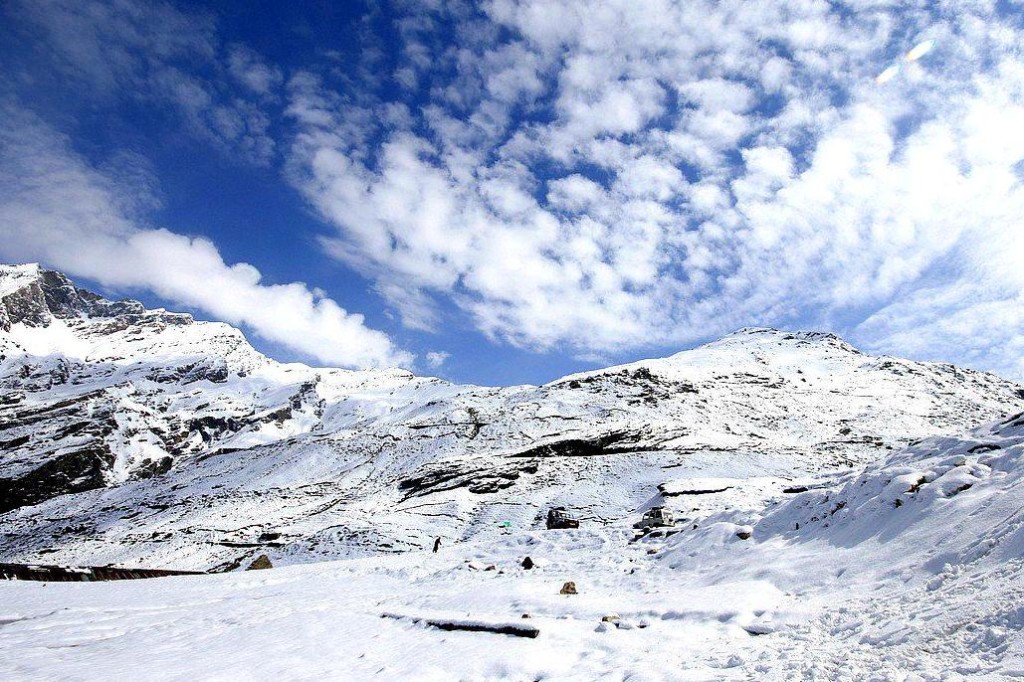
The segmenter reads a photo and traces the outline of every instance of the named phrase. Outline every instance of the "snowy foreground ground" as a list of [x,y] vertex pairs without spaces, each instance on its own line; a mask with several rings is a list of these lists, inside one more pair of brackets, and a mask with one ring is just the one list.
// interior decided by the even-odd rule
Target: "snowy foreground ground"
[[[590,526],[576,531],[527,531],[492,535],[441,549],[243,573],[98,584],[0,583],[0,679],[324,679],[697,680],[746,679],[903,680],[1008,679],[1024,676],[1024,513],[1021,463],[1024,417],[1019,416],[959,438],[929,439],[880,463],[747,516],[754,536],[742,541],[727,510],[674,537],[634,541],[626,525]],[[495,623],[530,623],[541,630],[536,640],[476,632],[446,632],[413,622],[412,618],[447,618]],[[568,580],[576,582],[579,595],[558,594]],[[528,555],[540,565],[529,571],[518,565]],[[608,615],[619,616],[618,624],[601,624]],[[381,618],[385,612],[410,619]]]
[[[1005,642],[1007,625],[1017,632],[1020,622],[972,622],[995,599],[1016,610],[1021,604],[1020,565],[949,575],[937,590],[922,581],[880,581],[880,565],[858,573],[841,568],[853,561],[841,551],[812,545],[790,553],[782,546],[737,548],[736,561],[679,572],[648,556],[644,545],[622,549],[622,536],[561,532],[540,537],[534,534],[481,546],[456,547],[437,554],[348,561],[229,575],[96,584],[0,584],[0,679],[109,679],[114,670],[120,679],[497,679],[651,680],[780,679],[951,679],[988,670],[994,680],[1024,668],[1019,658],[995,667],[985,651]],[[444,632],[413,623],[380,618],[383,613],[516,622],[526,612],[542,633],[536,640],[469,632]],[[526,555],[547,557],[551,563],[530,572],[515,566]],[[473,570],[463,563],[467,559],[499,565],[505,573]],[[580,595],[557,594],[564,580],[575,579]],[[601,617],[617,613],[624,627],[601,628]],[[1019,638],[1013,638],[1014,653],[1021,653]]]

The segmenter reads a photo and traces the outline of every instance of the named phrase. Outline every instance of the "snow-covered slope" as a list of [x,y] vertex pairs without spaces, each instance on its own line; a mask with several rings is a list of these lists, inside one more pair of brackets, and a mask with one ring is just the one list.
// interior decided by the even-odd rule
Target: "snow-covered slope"
[[[183,679],[246,676],[262,679],[569,680],[758,680],[883,681],[1010,680],[1024,677],[1024,415],[1020,414],[957,436],[928,439],[775,504],[753,504],[763,485],[738,478],[724,491],[718,480],[674,488],[693,494],[688,506],[723,507],[669,538],[649,536],[637,542],[623,523],[586,524],[578,530],[550,531],[524,529],[419,551],[247,573],[99,584],[0,583],[0,678],[104,679],[114,670],[131,679]],[[538,638],[524,639],[477,632],[446,632],[422,624],[425,619],[537,627]],[[560,595],[562,583],[572,580],[579,594]],[[520,563],[529,555],[536,566],[528,571]]]
[[[644,507],[663,502],[696,519],[745,505],[754,511],[794,486],[877,459],[915,439],[954,432],[1024,409],[1022,387],[991,375],[941,365],[865,355],[834,336],[750,328],[679,355],[569,376],[547,385],[494,388],[455,385],[398,370],[357,372],[278,364],[257,353],[234,328],[164,311],[146,311],[138,302],[110,302],[77,288],[61,275],[30,266],[0,267],[0,513],[0,560],[211,569],[236,566],[263,552],[278,564],[426,548],[437,535],[446,542],[483,539],[514,530],[538,527],[548,505],[563,504],[578,510],[587,525],[626,526]],[[685,480],[718,477],[746,481],[734,502],[691,504]]]

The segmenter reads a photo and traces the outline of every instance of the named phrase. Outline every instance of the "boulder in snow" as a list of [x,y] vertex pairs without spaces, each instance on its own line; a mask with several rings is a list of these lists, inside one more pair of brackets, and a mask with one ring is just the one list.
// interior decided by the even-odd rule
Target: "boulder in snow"
[[260,570],[274,568],[269,558],[266,554],[261,554],[250,564],[246,570]]

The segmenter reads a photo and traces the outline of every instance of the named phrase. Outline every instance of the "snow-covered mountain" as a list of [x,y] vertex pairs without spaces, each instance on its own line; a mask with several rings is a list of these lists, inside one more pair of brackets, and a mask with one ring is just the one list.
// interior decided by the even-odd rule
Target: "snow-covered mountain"
[[[0,560],[206,569],[236,567],[260,552],[278,564],[424,548],[438,535],[448,542],[483,538],[538,526],[549,505],[563,504],[579,511],[586,525],[625,526],[646,506],[663,503],[696,520],[748,507],[752,512],[837,472],[877,461],[917,439],[953,433],[1024,410],[1024,388],[995,376],[945,365],[865,355],[833,335],[747,328],[705,346],[664,358],[573,375],[543,386],[492,388],[458,385],[397,370],[356,372],[277,363],[256,352],[237,329],[126,301],[112,302],[79,288],[60,274],[32,265],[0,268]],[[694,504],[693,488],[709,477],[742,481],[743,494]]]
[[[260,679],[571,680],[687,680],[885,682],[1020,679],[1024,674],[1024,504],[1024,415],[1019,414],[956,436],[930,438],[773,505],[758,504],[766,482],[736,477],[727,490],[697,478],[677,479],[672,491],[690,490],[684,508],[718,509],[672,536],[635,540],[625,525],[585,523],[579,530],[552,531],[520,529],[418,551],[249,572],[108,583],[0,583],[0,679],[107,679],[113,669],[123,678],[169,680],[250,676]],[[536,627],[537,639],[506,637],[484,632],[449,632],[424,625],[424,621]],[[571,579],[579,594],[560,595],[560,587]]]

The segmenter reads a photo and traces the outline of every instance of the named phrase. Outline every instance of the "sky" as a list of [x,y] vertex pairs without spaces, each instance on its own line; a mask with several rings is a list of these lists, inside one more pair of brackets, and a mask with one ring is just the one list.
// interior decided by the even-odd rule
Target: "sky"
[[398,366],[459,381],[486,384],[539,383],[582,369],[671,354],[749,325],[833,331],[866,351],[957,363],[1022,380],[1024,371],[1024,4],[1020,0],[848,1],[562,0],[275,2],[164,2],[149,0],[7,0],[0,4],[0,261],[42,263],[110,296],[123,296],[239,325],[259,349],[281,360],[351,368]]

